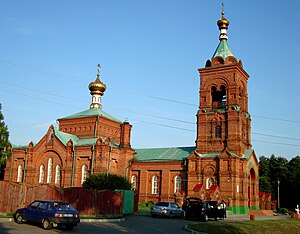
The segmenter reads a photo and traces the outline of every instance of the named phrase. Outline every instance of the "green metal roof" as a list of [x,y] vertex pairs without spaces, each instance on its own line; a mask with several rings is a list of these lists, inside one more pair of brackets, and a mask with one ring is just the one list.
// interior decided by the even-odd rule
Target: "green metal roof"
[[153,162],[174,161],[181,161],[186,159],[195,149],[195,147],[173,147],[171,148],[157,148],[139,149],[135,149],[136,152],[135,156],[138,162]]
[[12,149],[21,149],[28,148],[28,145],[16,145],[12,144]]
[[226,40],[221,40],[217,48],[212,57],[213,60],[215,57],[220,56],[225,60],[228,56],[233,56],[234,58],[234,56],[228,45]]
[[[75,135],[66,133],[58,130],[59,129],[54,129],[55,134],[64,145],[67,145],[67,142],[72,139],[74,146],[85,146],[94,145],[98,139],[99,138],[79,138]],[[118,144],[114,142],[109,142],[109,145],[112,147],[119,147],[119,144]],[[106,138],[101,138],[104,139]]]
[[121,121],[109,114],[103,111],[102,108],[91,108],[89,109],[75,114],[65,117],[59,119],[64,119],[81,118],[93,116],[102,116],[106,118],[110,119],[114,121],[121,122]]
[[67,142],[70,140],[72,140],[74,144],[80,139],[75,135],[71,134],[70,134],[63,132],[59,131],[59,130],[54,128],[54,132],[56,137],[58,137],[59,140],[65,145],[67,145]]
[[[238,156],[234,153],[233,152],[229,152],[232,157],[244,158],[248,158],[247,159],[251,156],[254,151],[255,150],[251,149],[249,150],[245,150],[244,155],[242,156]],[[220,157],[222,153],[218,153],[206,154],[199,154],[196,150],[195,152],[199,157],[204,158],[211,158]]]

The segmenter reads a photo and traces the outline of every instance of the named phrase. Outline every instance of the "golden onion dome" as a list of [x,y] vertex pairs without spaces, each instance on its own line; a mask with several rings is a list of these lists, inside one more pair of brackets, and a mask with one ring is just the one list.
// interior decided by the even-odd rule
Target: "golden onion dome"
[[89,89],[92,95],[93,94],[103,94],[103,93],[106,89],[106,85],[104,83],[100,81],[99,77],[97,75],[97,79],[89,84]]
[[217,24],[220,30],[226,28],[224,29],[228,29],[228,26],[230,22],[225,18],[222,17],[222,18],[217,21]]
[[96,80],[90,83],[89,86],[90,93],[93,95],[94,94],[98,94],[102,95],[103,93],[106,89],[106,85],[102,82],[100,80],[100,68],[101,68],[100,64],[96,65],[98,66],[98,72]]

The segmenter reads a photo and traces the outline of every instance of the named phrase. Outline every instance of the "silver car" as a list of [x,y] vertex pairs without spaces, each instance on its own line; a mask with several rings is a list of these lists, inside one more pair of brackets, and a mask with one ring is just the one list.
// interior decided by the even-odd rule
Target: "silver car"
[[157,202],[152,208],[151,206],[150,215],[151,213],[152,217],[161,216],[166,216],[171,218],[175,216],[182,216],[183,211],[182,210],[175,202]]

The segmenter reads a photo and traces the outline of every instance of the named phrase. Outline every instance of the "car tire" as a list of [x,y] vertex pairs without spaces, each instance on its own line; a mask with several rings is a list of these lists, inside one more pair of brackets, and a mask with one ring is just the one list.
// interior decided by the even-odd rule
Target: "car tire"
[[43,219],[42,223],[43,229],[47,230],[51,229],[53,225],[49,220],[50,219]]
[[19,224],[22,224],[23,223],[23,219],[21,214],[17,213],[15,216],[15,222]]

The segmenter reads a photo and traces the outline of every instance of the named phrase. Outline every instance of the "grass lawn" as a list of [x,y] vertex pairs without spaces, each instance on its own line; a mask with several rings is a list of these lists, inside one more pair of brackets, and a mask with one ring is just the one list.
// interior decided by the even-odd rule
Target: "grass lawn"
[[234,234],[238,233],[240,234],[245,233],[249,233],[253,234],[258,233],[263,234],[261,233],[272,234],[282,234],[287,233],[289,234],[300,233],[300,219],[280,219],[278,220],[260,220],[254,221],[228,222],[215,222],[211,221],[206,223],[193,224],[189,224],[188,227],[189,228],[196,231],[212,234],[214,233],[223,234],[227,233]]

